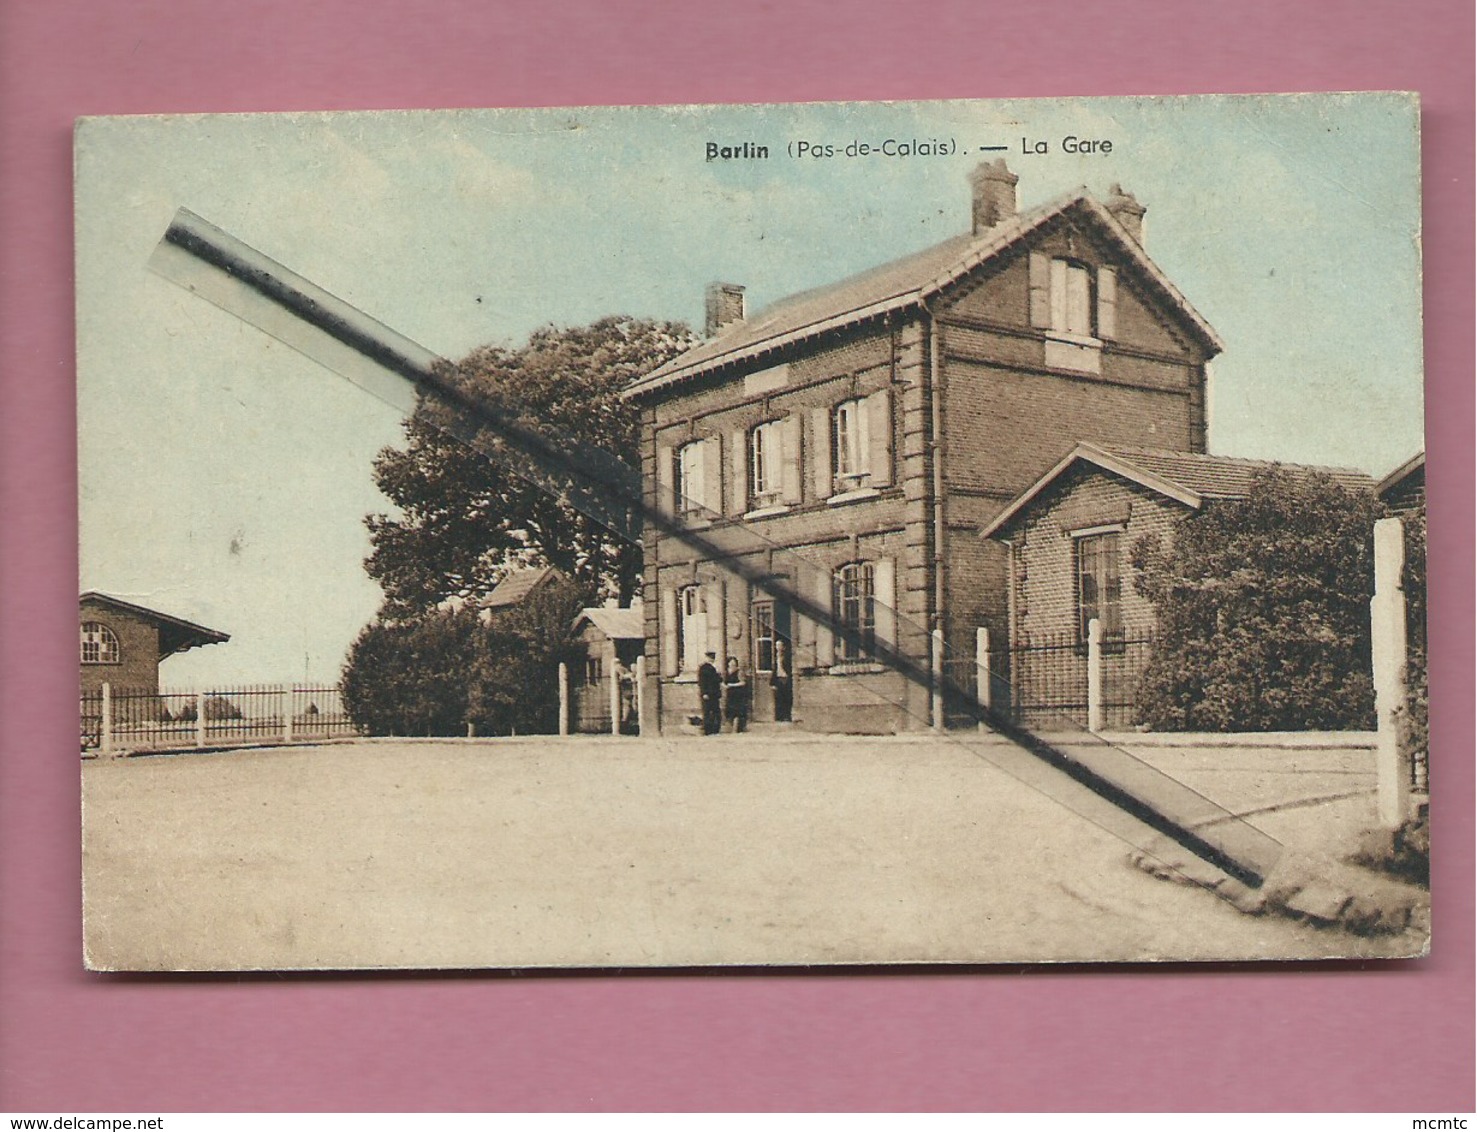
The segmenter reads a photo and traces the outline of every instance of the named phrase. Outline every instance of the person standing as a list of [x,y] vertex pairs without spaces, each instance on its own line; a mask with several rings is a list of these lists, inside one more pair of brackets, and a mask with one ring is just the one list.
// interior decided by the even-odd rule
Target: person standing
[[773,691],[774,717],[777,722],[791,722],[793,707],[793,682],[788,641],[783,637],[777,637],[774,644],[774,658],[770,681]]
[[707,651],[704,662],[697,669],[697,678],[702,714],[703,734],[708,735],[718,734],[721,729],[723,681],[714,662],[716,658],[716,651]]
[[749,713],[749,691],[748,684],[741,671],[737,658],[731,656],[727,658],[724,682],[724,713],[736,733],[746,732]]

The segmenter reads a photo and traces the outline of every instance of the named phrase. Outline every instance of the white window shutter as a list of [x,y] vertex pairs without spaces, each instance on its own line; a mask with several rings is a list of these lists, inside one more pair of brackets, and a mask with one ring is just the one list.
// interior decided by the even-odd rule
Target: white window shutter
[[703,583],[702,593],[705,604],[707,634],[702,653],[711,650],[717,652],[717,663],[721,671],[725,662],[727,649],[724,618],[723,585],[721,581]]
[[897,632],[895,562],[890,558],[883,558],[874,563],[873,578],[873,607],[875,634],[879,652],[895,651],[897,644]]
[[1097,337],[1111,339],[1116,337],[1116,294],[1117,272],[1114,267],[1104,266],[1098,268],[1097,279]]
[[1065,330],[1067,326],[1068,294],[1068,262],[1054,258],[1050,263],[1049,273],[1050,283],[1049,306],[1050,312],[1047,325],[1058,330]]
[[678,603],[678,591],[669,585],[662,587],[659,615],[661,623],[659,627],[661,644],[661,671],[664,676],[672,677],[679,673],[680,659],[678,645],[678,621],[680,614]]
[[834,636],[832,627],[835,615],[834,606],[834,580],[830,572],[822,569],[811,570],[812,580],[811,599],[817,607],[818,617],[815,623],[815,663],[817,667],[828,667],[834,663]]
[[784,503],[797,504],[802,500],[802,417],[798,414],[791,414],[782,420],[780,428],[782,452],[781,475],[781,497]]
[[1048,328],[1052,325],[1051,302],[1051,258],[1043,252],[1032,251],[1029,256],[1029,311],[1030,323],[1033,327]]
[[866,431],[870,477],[869,482],[872,487],[889,486],[893,481],[893,444],[893,424],[891,402],[891,390],[885,388],[866,397],[863,419],[866,423]]
[[819,499],[828,499],[834,492],[832,441],[832,422],[834,409],[821,407],[811,410],[811,441],[810,448],[812,477],[815,496]]
[[721,511],[721,494],[722,472],[721,441],[716,435],[701,442],[702,490],[698,501],[703,509],[704,517],[711,517]]
[[740,516],[748,510],[749,455],[749,438],[746,430],[738,429],[732,432],[730,438],[730,465],[728,498],[730,515]]
[[675,448],[668,444],[658,444],[656,454],[656,480],[657,484],[656,505],[658,513],[670,517],[678,511],[675,502]]

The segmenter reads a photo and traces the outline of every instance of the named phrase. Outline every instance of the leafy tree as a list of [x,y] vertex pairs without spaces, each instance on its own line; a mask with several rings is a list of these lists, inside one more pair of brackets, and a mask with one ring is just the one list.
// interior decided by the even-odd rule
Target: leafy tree
[[481,735],[554,733],[558,723],[557,664],[574,660],[573,622],[590,594],[571,583],[560,583],[540,589],[515,607],[496,613],[486,625],[473,610],[437,611],[400,621],[378,620],[362,630],[350,650],[341,684],[345,708],[354,723],[372,735],[462,735],[471,722]]
[[[382,450],[374,465],[377,485],[399,512],[367,517],[373,549],[365,567],[385,593],[384,615],[396,620],[423,613],[450,599],[476,599],[488,593],[511,561],[555,565],[578,585],[629,600],[640,578],[641,550],[433,425],[439,408],[427,402],[406,425],[407,447]],[[475,350],[446,373],[449,383],[475,400],[479,395],[519,406],[526,418],[563,435],[575,446],[597,446],[639,467],[639,419],[633,407],[618,395],[628,383],[689,347],[694,339],[682,324],[608,317],[586,327],[539,329],[521,349],[492,345]]]
[[496,613],[480,636],[479,647],[469,675],[468,715],[481,735],[557,733],[558,726],[558,665],[562,661],[573,665],[578,652],[572,630],[580,609],[589,603],[589,593],[572,584],[556,584],[539,589],[517,605]]
[[1372,493],[1348,491],[1324,475],[1297,475],[1275,468],[1259,478],[1245,499],[1213,501],[1177,525],[1169,547],[1150,537],[1137,541],[1132,552],[1136,588],[1155,605],[1159,623],[1158,646],[1138,691],[1139,722],[1164,730],[1245,731],[1363,728],[1373,724],[1369,605],[1373,589],[1372,526],[1382,512]]
[[354,724],[372,735],[462,735],[466,727],[468,673],[476,659],[480,625],[474,612],[464,611],[455,613],[433,612],[405,622],[377,620],[362,630],[350,649],[341,684],[344,706]]
[[1402,584],[1407,604],[1407,645],[1406,696],[1398,721],[1402,747],[1408,758],[1426,758],[1429,749],[1428,710],[1426,559],[1426,511],[1423,503],[1414,513],[1401,516],[1404,525],[1405,565]]

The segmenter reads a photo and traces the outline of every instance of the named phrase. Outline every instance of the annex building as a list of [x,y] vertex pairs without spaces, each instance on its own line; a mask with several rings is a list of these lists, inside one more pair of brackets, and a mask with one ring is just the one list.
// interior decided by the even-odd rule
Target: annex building
[[1144,207],[1116,186],[1101,200],[1082,188],[1026,213],[1017,210],[1017,176],[998,160],[975,169],[959,235],[905,258],[746,315],[741,286],[709,287],[707,340],[631,385],[626,393],[643,411],[643,471],[649,503],[670,521],[646,526],[645,555],[646,714],[666,730],[685,726],[697,710],[696,671],[707,651],[737,658],[753,678],[755,722],[784,719],[813,730],[890,732],[929,727],[939,706],[917,673],[936,667],[930,634],[943,632],[945,677],[972,691],[975,629],[1008,639],[1010,586],[1006,547],[981,535],[1007,506],[1079,443],[1190,453],[1205,452],[1207,362],[1222,349],[1217,335],[1144,251]]
[[159,665],[169,657],[192,648],[230,641],[228,634],[97,591],[86,591],[79,596],[81,690],[84,696],[98,694],[104,682],[118,688],[153,694],[159,691]]

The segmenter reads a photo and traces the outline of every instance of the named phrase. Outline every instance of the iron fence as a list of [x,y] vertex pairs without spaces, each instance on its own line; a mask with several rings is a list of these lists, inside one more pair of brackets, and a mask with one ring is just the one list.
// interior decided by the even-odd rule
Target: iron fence
[[344,709],[339,688],[319,685],[240,685],[197,690],[110,687],[81,694],[80,704],[82,751],[99,750],[111,753],[196,747],[218,747],[294,742],[360,734]]
[[[570,711],[569,728],[572,733],[597,734],[610,734],[612,730],[610,686],[607,679],[596,682],[581,681],[572,685],[569,699]],[[618,709],[621,713],[620,734],[636,734],[638,729],[634,684],[628,681],[622,684],[619,694]]]
[[[1088,724],[1089,696],[1088,645],[1072,632],[1048,634],[1022,635],[1010,646],[1008,674],[1009,702],[1004,706],[1015,722],[1035,730],[1084,729]],[[1154,637],[1147,635],[1108,636],[1102,641],[1100,699],[1103,730],[1125,729],[1133,726],[1140,682],[1153,655]]]

